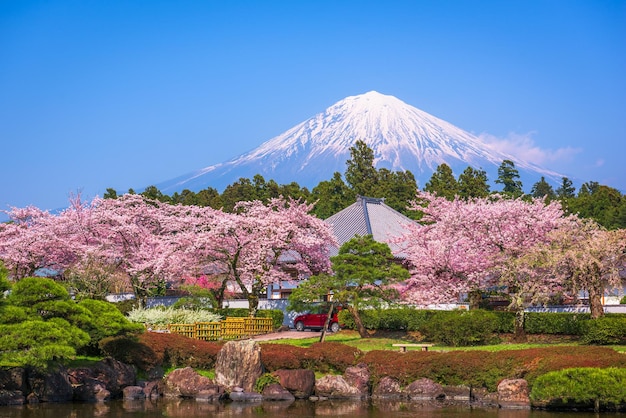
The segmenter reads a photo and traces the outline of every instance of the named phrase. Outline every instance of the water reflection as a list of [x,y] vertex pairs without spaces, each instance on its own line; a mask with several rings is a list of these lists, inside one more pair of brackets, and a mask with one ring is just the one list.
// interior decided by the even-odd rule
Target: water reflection
[[124,418],[176,417],[184,418],[217,417],[256,418],[263,417],[289,418],[330,417],[361,418],[391,418],[410,417],[433,418],[569,418],[616,417],[624,415],[608,413],[603,414],[583,413],[561,413],[540,411],[518,410],[480,409],[465,407],[451,407],[428,403],[374,400],[370,402],[338,401],[325,401],[313,402],[307,401],[243,403],[212,403],[189,400],[155,401],[116,401],[92,404],[43,404],[0,407],[0,418],[83,418],[87,417]]

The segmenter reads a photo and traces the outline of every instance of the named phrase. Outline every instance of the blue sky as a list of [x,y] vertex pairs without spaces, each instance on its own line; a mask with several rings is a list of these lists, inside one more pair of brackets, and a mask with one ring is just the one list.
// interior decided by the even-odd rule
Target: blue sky
[[3,158],[0,167],[0,209],[33,205],[50,210],[66,205],[69,194],[80,191],[87,198],[103,194],[109,186],[121,192],[157,183],[243,154],[346,97],[374,90],[389,94],[536,163],[583,181],[593,180],[626,191],[624,160],[626,149],[626,1],[571,0],[521,1],[348,1],[156,1],[38,1],[22,0],[0,2],[0,138]]

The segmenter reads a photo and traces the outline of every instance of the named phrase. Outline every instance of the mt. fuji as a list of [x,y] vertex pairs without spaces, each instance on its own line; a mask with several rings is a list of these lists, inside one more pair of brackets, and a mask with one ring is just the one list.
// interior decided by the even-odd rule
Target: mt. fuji
[[541,175],[555,183],[561,175],[495,150],[475,136],[442,120],[405,103],[395,97],[372,91],[361,95],[347,97],[320,113],[262,144],[256,149],[223,163],[213,165],[156,185],[160,190],[167,193],[179,192],[185,189],[197,191],[210,187],[220,190],[242,177],[251,178],[259,173],[267,180],[273,179],[280,184],[293,182],[311,188],[324,180],[330,180],[335,172],[344,173],[347,160],[351,157],[350,150],[357,140],[362,140],[374,151],[375,167],[399,171],[410,170],[414,175],[421,189],[439,165],[446,162],[457,176],[468,166],[484,170],[492,183],[497,177],[497,169],[504,159],[513,161],[528,189]]

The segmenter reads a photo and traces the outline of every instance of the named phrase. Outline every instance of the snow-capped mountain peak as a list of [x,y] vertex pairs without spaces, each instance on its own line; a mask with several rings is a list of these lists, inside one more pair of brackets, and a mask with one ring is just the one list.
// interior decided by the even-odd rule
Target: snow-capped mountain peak
[[504,160],[512,160],[520,171],[528,171],[536,177],[540,175],[555,179],[560,175],[495,150],[475,136],[447,122],[409,105],[393,96],[371,91],[364,94],[347,97],[318,114],[262,144],[257,148],[224,163],[213,165],[158,185],[165,193],[188,189],[196,191],[209,187],[220,189],[242,177],[252,178],[256,174],[261,174],[266,180],[273,179],[280,184],[296,181],[302,186],[313,187],[321,181],[330,179],[334,172],[344,173],[346,161],[350,158],[350,150],[357,140],[363,140],[374,151],[375,163],[378,168],[384,167],[394,171],[411,170],[422,186],[440,164],[447,163],[457,175],[468,166],[487,171],[491,181],[498,176],[492,174]]

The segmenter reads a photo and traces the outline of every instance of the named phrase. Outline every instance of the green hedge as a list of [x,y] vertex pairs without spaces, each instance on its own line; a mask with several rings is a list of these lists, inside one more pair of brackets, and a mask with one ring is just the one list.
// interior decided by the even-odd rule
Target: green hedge
[[[626,317],[622,314],[607,314],[599,320],[591,320],[590,314],[583,313],[526,312],[525,317],[525,331],[529,334],[540,334],[573,335],[583,336],[583,341],[592,344],[622,344],[626,338]],[[366,328],[372,330],[405,331],[429,332],[429,336],[433,336],[436,329],[429,325],[434,323],[440,325],[456,321],[458,317],[462,317],[468,313],[463,310],[446,311],[405,308],[380,309],[379,310],[369,309],[360,311],[361,319]],[[489,331],[497,334],[514,333],[515,312],[474,310],[469,313],[478,312],[489,312]],[[355,329],[354,320],[348,310],[342,310],[339,315],[344,328]],[[465,329],[469,328],[478,329],[480,324],[468,325],[473,313],[461,320]],[[481,313],[476,317],[476,321],[482,321]],[[454,331],[453,326],[449,331]]]
[[565,313],[543,312],[527,312],[525,315],[525,331],[529,334],[551,334],[574,335],[581,335],[584,329],[584,323],[591,319],[590,314],[586,313]]
[[547,407],[553,407],[560,408],[567,405],[592,409],[615,409],[626,404],[626,368],[572,368],[563,370],[551,372],[538,377],[535,381],[531,391],[530,397],[534,402],[543,404]]
[[441,311],[434,314],[428,323],[423,326],[420,330],[428,340],[454,347],[480,345],[500,342],[494,336],[498,326],[498,321],[497,316],[493,312],[482,310],[473,310],[460,312],[450,311]]
[[620,344],[626,344],[626,316],[611,315],[611,316],[608,315],[597,319],[584,322],[581,342],[587,344],[599,345]]

